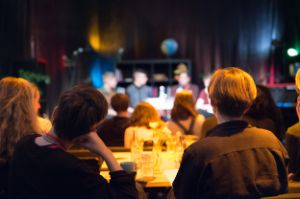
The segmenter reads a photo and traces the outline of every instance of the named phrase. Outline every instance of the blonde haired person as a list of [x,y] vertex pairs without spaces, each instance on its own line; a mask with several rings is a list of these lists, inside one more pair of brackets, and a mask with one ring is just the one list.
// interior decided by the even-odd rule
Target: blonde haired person
[[153,139],[153,134],[154,130],[152,125],[150,124],[157,124],[155,128],[164,128],[164,130],[169,131],[165,128],[165,124],[160,118],[159,112],[150,104],[146,102],[140,102],[135,108],[130,118],[130,127],[126,128],[125,132],[124,141],[124,147],[129,148],[130,148],[132,143],[135,138],[139,137],[139,139],[141,139],[145,141],[152,141]]
[[300,95],[299,97],[300,91],[300,71],[298,68],[298,70],[295,77],[295,87],[298,94],[296,107],[296,111],[298,118],[299,121],[288,128],[286,132],[286,146],[290,157],[289,168],[289,179],[296,181],[300,181],[300,161],[299,157],[300,151],[300,123]]
[[288,155],[285,149],[273,133],[267,130],[250,126],[247,122],[242,120],[242,116],[252,104],[257,94],[256,86],[252,77],[248,73],[238,68],[231,67],[217,70],[213,75],[208,89],[213,109],[218,121],[218,125],[208,132],[207,137],[198,141],[185,150],[179,170],[173,184],[174,192],[176,199],[191,198],[260,198],[266,196],[273,196],[287,191],[287,169]]
[[175,99],[173,107],[171,111],[171,119],[167,124],[168,128],[171,130],[172,134],[176,134],[177,130],[185,134],[186,135],[196,135],[200,137],[201,137],[201,130],[203,123],[205,119],[203,115],[199,114],[195,108],[195,101],[191,92],[189,91],[181,91],[177,93],[176,94]]
[[51,121],[49,119],[41,117],[38,115],[41,107],[40,102],[40,93],[39,89],[35,84],[31,83],[31,86],[34,98],[33,103],[34,108],[37,114],[38,124],[39,125],[40,131],[42,134],[50,132],[50,131],[52,127]]
[[4,195],[7,193],[7,188],[9,164],[15,148],[16,143],[23,137],[30,134],[37,132],[39,133],[40,131],[37,120],[37,115],[33,105],[34,97],[31,83],[24,79],[20,78],[11,77],[7,77],[0,80],[0,195],[2,199],[8,196]]

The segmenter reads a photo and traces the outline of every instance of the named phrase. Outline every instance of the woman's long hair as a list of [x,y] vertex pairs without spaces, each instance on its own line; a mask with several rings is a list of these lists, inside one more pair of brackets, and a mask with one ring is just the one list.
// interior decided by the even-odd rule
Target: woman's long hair
[[174,120],[185,120],[189,118],[190,116],[193,117],[197,117],[198,113],[196,109],[195,108],[195,102],[192,93],[189,91],[183,91],[176,93],[175,99],[173,107],[171,111],[171,119]]
[[37,115],[34,109],[33,104],[33,95],[31,83],[24,79],[20,78],[11,77],[7,77],[0,80],[0,158],[5,160],[9,160],[13,154],[14,148],[17,142],[24,136],[30,134],[39,132],[39,128],[37,122]]
[[149,124],[151,123],[149,122],[157,122],[162,123],[160,116],[157,110],[150,104],[146,102],[140,102],[135,108],[130,118],[131,122],[131,125],[129,126],[143,126],[149,128],[150,128]]

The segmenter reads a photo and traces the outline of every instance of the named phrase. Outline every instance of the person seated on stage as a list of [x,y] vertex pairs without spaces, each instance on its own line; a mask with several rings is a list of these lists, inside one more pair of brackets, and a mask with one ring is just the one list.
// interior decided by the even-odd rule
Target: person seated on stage
[[239,68],[229,67],[230,68],[218,69],[213,75],[208,89],[214,113],[217,117],[218,125],[210,131],[206,137],[196,142],[186,149],[183,156],[179,170],[173,184],[173,188],[176,199],[191,198],[260,198],[266,196],[272,196],[286,192],[288,183],[287,174],[287,169],[288,155],[285,149],[281,143],[273,133],[267,130],[249,126],[249,124],[241,119],[243,115],[252,104],[257,94],[256,86],[252,77],[247,73]]
[[[126,173],[120,166],[110,151],[96,133],[96,129],[99,124],[107,113],[108,105],[104,96],[94,88],[82,85],[78,85],[64,92],[61,96],[53,114],[53,127],[51,132],[43,135],[31,135],[23,138],[17,145],[11,161],[11,170],[9,180],[9,192],[10,198],[29,198],[33,199],[38,198],[84,198],[137,198],[137,192],[135,187],[134,174]],[[91,170],[87,164],[66,151],[75,144],[78,145],[101,157],[106,163],[110,171],[110,182],[108,182],[98,173]]]
[[203,113],[205,117],[208,117],[212,116],[213,113],[212,108],[209,97],[208,92],[208,86],[211,78],[211,74],[208,74],[203,76],[203,83],[204,87],[200,92],[197,99],[196,104],[196,109],[200,111],[200,113]]
[[257,85],[257,96],[252,105],[243,117],[243,119],[253,126],[264,129],[266,129],[274,133],[275,136],[281,141],[283,140],[284,136],[283,123],[281,113],[274,101],[268,88],[264,86],[260,85]]
[[134,108],[137,104],[147,99],[147,98],[152,96],[152,94],[151,87],[150,87],[147,85],[146,84],[148,80],[148,79],[147,75],[145,71],[141,69],[138,69],[133,72],[133,83],[126,88],[126,94],[129,96],[130,100],[130,106]]
[[136,139],[142,140],[144,142],[148,143],[153,141],[153,135],[155,131],[159,129],[165,134],[170,134],[170,132],[167,128],[166,125],[160,118],[159,112],[150,104],[146,102],[140,102],[135,108],[130,118],[130,126],[125,130],[124,143],[124,147],[129,148],[131,147],[132,142]]
[[296,90],[298,94],[297,102],[296,106],[296,110],[298,118],[299,121],[295,124],[288,128],[287,132],[286,133],[286,137],[285,142],[286,140],[286,146],[290,157],[289,168],[289,177],[291,180],[300,181],[300,95],[299,97],[300,91],[300,70],[298,70],[296,74],[295,81]]
[[97,129],[97,133],[107,146],[123,146],[124,144],[124,136],[125,130],[129,125],[129,115],[128,111],[129,103],[129,97],[125,94],[116,94],[112,96],[111,101],[111,105],[113,109],[117,114],[118,115],[111,117],[113,118],[108,118],[103,121]]
[[186,90],[176,93],[174,104],[173,107],[171,111],[171,120],[166,123],[168,127],[174,135],[175,135],[177,131],[179,131],[186,135],[197,135],[198,137],[202,137],[200,133],[201,133],[201,129],[204,121],[205,119],[203,115],[199,114],[195,108],[195,102],[191,92],[189,91],[184,91]]
[[199,87],[197,85],[190,83],[191,79],[191,78],[188,72],[186,65],[182,64],[179,64],[177,68],[174,72],[176,76],[175,79],[177,79],[178,83],[178,84],[171,87],[171,96],[175,96],[177,92],[184,90],[188,90],[191,91],[195,100],[197,99],[199,91]]
[[116,93],[116,89],[117,83],[118,83],[114,73],[112,72],[106,72],[105,74],[104,72],[103,78],[102,76],[104,84],[102,88],[98,90],[106,97],[108,103],[110,103],[111,99],[112,96]]
[[0,198],[3,199],[8,198],[8,174],[9,172],[11,159],[14,151],[16,143],[23,137],[30,134],[35,133],[41,133],[40,130],[37,119],[37,115],[36,111],[34,107],[34,94],[32,91],[32,87],[31,83],[26,80],[22,78],[6,77],[0,80]]
[[52,125],[51,121],[47,118],[44,118],[38,115],[41,107],[40,102],[40,93],[39,89],[35,84],[31,83],[32,91],[34,95],[34,99],[33,102],[34,108],[38,116],[38,123],[41,130],[41,133],[47,133],[51,130],[52,126]]

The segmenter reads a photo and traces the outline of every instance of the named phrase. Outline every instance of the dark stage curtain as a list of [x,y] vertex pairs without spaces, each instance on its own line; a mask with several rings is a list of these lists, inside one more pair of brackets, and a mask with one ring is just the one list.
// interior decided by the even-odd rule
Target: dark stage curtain
[[[47,73],[51,75],[52,83],[47,89],[47,98],[50,109],[54,106],[60,92],[70,85],[67,74],[69,69],[64,67],[63,56],[71,57],[74,50],[81,46],[86,46],[88,42],[88,33],[93,16],[97,16],[101,34],[106,38],[110,35],[116,35],[120,38],[110,38],[112,43],[117,40],[124,49],[123,59],[148,59],[165,58],[160,49],[160,45],[163,39],[171,37],[178,41],[179,49],[173,58],[187,58],[192,60],[193,81],[200,84],[200,75],[212,72],[217,68],[231,66],[239,66],[251,72],[259,82],[268,81],[270,65],[275,64],[275,69],[280,67],[273,60],[276,47],[272,46],[272,41],[277,40],[281,41],[284,29],[282,9],[289,6],[283,6],[284,1],[276,0],[253,0],[249,1],[235,0],[200,0],[196,1],[164,0],[143,1],[139,0],[87,0],[83,1],[63,0],[58,1],[44,0],[2,0],[0,4],[0,39],[1,43],[0,68],[6,73],[4,68],[12,63],[14,59],[25,58],[35,58],[40,57],[47,60]],[[81,72],[84,68],[73,69]]]
[[[272,52],[272,40],[276,39],[280,40],[282,36],[282,30],[280,2],[275,0],[260,0],[248,1],[232,0],[222,1],[218,0],[202,1],[170,1],[135,1],[131,3],[125,2],[121,3],[122,13],[126,13],[125,18],[122,19],[125,26],[124,32],[126,32],[125,56],[129,58],[152,58],[163,57],[160,51],[160,42],[165,38],[171,37],[176,39],[179,44],[179,51],[175,57],[184,58],[190,58],[193,62],[193,77],[196,82],[200,83],[200,74],[204,74],[209,73],[220,67],[237,66],[244,68],[253,74],[258,80],[262,81],[267,80],[268,76],[269,59]],[[121,12],[116,9],[116,14]]]

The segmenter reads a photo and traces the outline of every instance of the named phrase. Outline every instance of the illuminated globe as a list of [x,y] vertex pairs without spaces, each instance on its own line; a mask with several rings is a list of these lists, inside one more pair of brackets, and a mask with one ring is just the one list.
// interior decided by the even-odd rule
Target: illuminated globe
[[177,41],[171,38],[167,38],[169,39],[165,39],[161,44],[161,50],[163,54],[169,57],[174,55],[177,51],[178,47],[178,45]]

